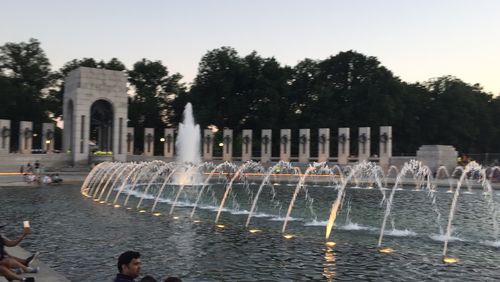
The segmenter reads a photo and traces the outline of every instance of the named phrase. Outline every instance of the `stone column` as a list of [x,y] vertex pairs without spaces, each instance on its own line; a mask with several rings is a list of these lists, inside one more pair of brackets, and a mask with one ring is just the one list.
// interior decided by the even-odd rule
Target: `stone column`
[[358,133],[358,162],[360,162],[364,160],[368,160],[370,156],[370,143],[371,145],[370,139],[371,141],[370,134],[370,127],[360,127]]
[[224,129],[223,132],[223,145],[224,143],[223,150],[223,161],[232,161],[233,143],[233,130],[231,129]]
[[19,153],[24,154],[31,154],[32,149],[33,131],[33,123],[31,122],[25,121],[21,121],[20,124],[19,131],[20,129],[19,136]]
[[244,129],[242,135],[242,160],[243,162],[248,161],[252,159],[252,130],[250,129]]
[[127,127],[126,142],[126,149],[127,155],[133,155],[134,153],[134,128],[132,127]]
[[127,107],[117,107],[116,112],[114,116],[114,125],[112,129],[113,133],[112,145],[113,151],[113,161],[120,161],[125,162],[127,153],[126,148],[127,118],[127,111],[128,111]]
[[174,129],[172,128],[168,128],[164,130],[164,154],[165,158],[174,158],[175,139],[174,138]]
[[299,132],[299,162],[303,163],[307,163],[309,162],[310,154],[310,129],[300,129]]
[[348,128],[339,128],[338,131],[338,164],[341,165],[346,165],[349,163],[350,145],[350,129]]
[[213,144],[214,140],[213,133],[211,129],[205,129],[204,131],[203,144],[203,160],[206,161],[211,161],[213,158]]
[[155,139],[154,133],[154,129],[152,128],[145,128],[144,131],[144,155],[147,156],[153,156],[154,154],[154,137]]
[[42,126],[42,147],[41,145],[42,150],[46,151],[46,153],[52,153],[54,150],[54,139],[55,127],[53,123],[43,123]]
[[0,154],[8,154],[10,151],[10,146],[11,126],[11,121],[9,120],[0,119]]
[[266,163],[270,161],[271,160],[272,152],[272,130],[270,129],[264,129],[262,130],[261,141],[261,163]]
[[379,164],[382,168],[387,169],[388,169],[390,163],[390,159],[392,156],[392,126],[382,126],[380,127],[379,148]]
[[321,128],[319,129],[318,140],[318,162],[328,162],[330,157],[330,149],[329,151],[330,145],[330,129],[328,128]]
[[290,161],[291,152],[291,129],[281,129],[280,132],[280,160],[286,161]]

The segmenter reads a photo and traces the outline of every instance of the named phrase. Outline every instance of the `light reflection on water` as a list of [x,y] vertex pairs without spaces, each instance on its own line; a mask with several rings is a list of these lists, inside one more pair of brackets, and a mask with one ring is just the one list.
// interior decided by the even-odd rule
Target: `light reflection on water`
[[[116,271],[116,258],[123,251],[133,249],[142,252],[143,273],[152,275],[159,279],[173,275],[182,277],[184,281],[327,280],[402,280],[411,281],[434,280],[459,280],[476,281],[495,280],[500,274],[497,264],[500,259],[498,244],[490,243],[491,225],[480,193],[462,196],[457,216],[456,235],[465,240],[450,242],[450,253],[461,259],[459,264],[450,266],[441,264],[442,241],[430,238],[438,231],[431,208],[424,193],[399,191],[394,202],[394,217],[397,230],[411,230],[408,236],[387,236],[384,245],[393,247],[397,252],[381,255],[375,247],[378,229],[383,211],[379,204],[379,191],[361,189],[349,190],[347,196],[351,203],[350,221],[346,222],[341,210],[337,223],[339,228],[334,228],[332,239],[337,243],[334,247],[324,246],[324,224],[306,224],[310,222],[320,222],[327,218],[329,202],[336,197],[333,189],[327,190],[323,187],[309,189],[315,201],[316,219],[310,217],[304,204],[297,203],[297,214],[291,215],[301,220],[291,221],[288,231],[294,234],[293,240],[285,240],[279,232],[281,224],[266,217],[255,218],[252,226],[260,232],[251,233],[244,228],[245,215],[227,212],[222,217],[223,228],[216,228],[213,223],[215,211],[199,209],[194,219],[189,219],[190,208],[176,207],[175,217],[166,215],[170,207],[167,203],[158,208],[158,217],[148,212],[143,213],[98,203],[79,195],[79,187],[63,185],[56,187],[32,188],[0,188],[0,221],[10,224],[3,231],[12,237],[19,235],[22,220],[30,220],[33,231],[21,245],[28,250],[39,250],[43,253],[40,259],[73,281],[110,281]],[[444,191],[439,195],[440,209],[447,211],[452,196]],[[283,186],[278,193],[284,202],[294,187]],[[131,199],[130,206],[134,207],[137,200]],[[355,225],[367,228],[351,228]]]

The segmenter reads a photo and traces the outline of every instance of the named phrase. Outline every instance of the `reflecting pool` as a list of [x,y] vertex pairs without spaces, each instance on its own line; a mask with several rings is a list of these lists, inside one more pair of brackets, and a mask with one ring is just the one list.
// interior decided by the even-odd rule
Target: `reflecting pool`
[[[378,253],[377,243],[385,209],[382,190],[353,185],[346,188],[342,207],[339,211],[330,240],[337,244],[325,245],[325,229],[332,202],[336,199],[338,190],[328,183],[306,183],[307,191],[299,193],[286,230],[293,238],[283,238],[282,225],[297,181],[271,181],[272,186],[262,190],[259,202],[249,226],[245,227],[252,201],[260,185],[256,182],[236,182],[216,226],[214,220],[227,183],[217,178],[212,181],[191,218],[193,207],[200,185],[186,185],[179,197],[177,185],[168,186],[155,209],[155,215],[150,210],[156,198],[146,197],[138,190],[123,204],[128,194],[123,192],[117,202],[120,207],[114,207],[110,202],[100,203],[81,195],[80,186],[66,185],[35,188],[0,188],[0,221],[10,224],[2,231],[7,235],[18,236],[22,220],[30,220],[33,230],[21,245],[28,250],[42,252],[41,260],[73,281],[110,281],[116,272],[116,258],[122,252],[130,249],[142,252],[143,274],[151,274],[158,279],[168,276],[179,276],[185,281],[244,281],[267,280],[273,281],[338,280],[413,281],[431,280],[494,281],[500,276],[498,265],[500,257],[492,223],[491,209],[480,188],[460,194],[449,244],[449,254],[460,259],[458,264],[446,264],[442,263],[443,233],[453,196],[446,188],[437,188],[433,199],[427,191],[405,187],[394,195],[392,210],[386,227],[383,245],[394,249],[393,253]],[[172,204],[177,196],[178,200],[172,213]],[[498,196],[495,192],[494,204],[498,203]],[[140,208],[136,208],[142,197]]]

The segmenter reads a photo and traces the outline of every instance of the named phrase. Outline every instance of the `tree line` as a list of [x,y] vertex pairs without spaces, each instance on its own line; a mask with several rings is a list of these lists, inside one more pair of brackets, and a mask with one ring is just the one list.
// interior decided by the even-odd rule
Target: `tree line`
[[376,57],[368,56],[352,50],[338,53],[322,60],[305,59],[292,66],[281,65],[274,57],[262,57],[255,51],[243,57],[232,47],[223,47],[208,51],[200,60],[197,74],[191,86],[181,82],[182,74],[171,73],[165,64],[158,60],[141,59],[129,69],[117,58],[106,61],[93,58],[72,59],[57,70],[52,70],[50,62],[37,39],[31,39],[27,42],[7,43],[0,47],[0,118],[16,121],[27,120],[46,122],[62,116],[62,103],[64,88],[64,77],[72,70],[80,66],[124,71],[129,81],[129,126],[138,128],[149,127],[160,128],[176,126],[182,119],[182,111],[187,102],[192,102],[196,120],[203,129],[213,125],[219,128],[231,128],[238,132],[245,129],[311,128],[313,133],[317,128],[330,128],[334,130],[340,127],[354,128],[365,126],[375,129],[372,140],[377,141],[377,127],[385,125],[393,126],[394,154],[413,154],[422,144],[443,144],[455,146],[460,152],[467,153],[499,152],[500,124],[500,98],[484,91],[479,84],[471,85],[454,76],[444,76],[417,83],[404,82],[380,63]]

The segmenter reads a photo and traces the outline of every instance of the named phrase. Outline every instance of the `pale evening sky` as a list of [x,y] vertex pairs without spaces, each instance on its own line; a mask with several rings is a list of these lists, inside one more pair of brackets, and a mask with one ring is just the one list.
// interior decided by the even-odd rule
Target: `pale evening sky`
[[305,58],[324,59],[341,51],[354,50],[370,56],[374,56],[403,80],[409,82],[423,81],[443,75],[453,75],[469,83],[480,83],[487,92],[500,95],[500,80],[496,71],[500,65],[500,1],[494,0],[305,0],[155,0],[143,1],[121,0],[89,0],[83,1],[49,0],[45,1],[33,0],[6,1],[1,1],[2,21],[0,32],[0,43],[27,41],[30,37],[39,39],[55,71],[71,59],[87,57],[107,60],[117,56],[129,69],[139,59],[161,60],[171,72],[178,72],[185,76],[185,82],[191,82],[196,74],[199,61],[207,51],[224,46],[232,46],[242,57],[255,50],[263,57],[275,57],[281,64],[292,66]]

